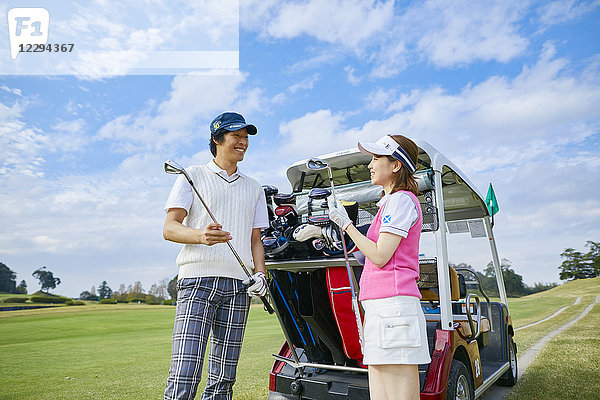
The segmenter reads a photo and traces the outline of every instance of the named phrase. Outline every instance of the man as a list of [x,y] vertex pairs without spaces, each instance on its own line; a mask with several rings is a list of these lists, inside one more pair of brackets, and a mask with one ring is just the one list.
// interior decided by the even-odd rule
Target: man
[[[210,342],[207,384],[201,399],[231,399],[250,302],[249,296],[264,296],[267,290],[264,255],[259,231],[269,225],[264,192],[258,182],[242,174],[236,165],[243,160],[248,144],[248,135],[255,135],[258,128],[246,122],[242,115],[234,112],[225,112],[216,117],[210,124],[210,149],[215,159],[204,165],[190,167],[186,170],[219,224],[214,223],[198,198],[194,198],[191,187],[183,176],[179,177],[172,189],[165,207],[166,215],[162,236],[167,240],[185,244],[177,258],[179,268],[177,307],[174,326],[171,364],[164,399],[194,399],[200,380],[205,350],[210,334]],[[246,290],[243,280],[248,278],[227,245],[229,240],[247,266],[254,266],[254,284]]]

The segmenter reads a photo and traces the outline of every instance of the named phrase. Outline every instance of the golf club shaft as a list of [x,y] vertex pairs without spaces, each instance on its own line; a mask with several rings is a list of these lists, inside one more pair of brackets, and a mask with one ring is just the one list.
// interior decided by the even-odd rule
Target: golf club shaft
[[[344,232],[340,226],[338,227],[341,237],[345,260],[346,267],[348,275],[351,291],[352,303],[352,307],[355,315],[359,337],[359,341],[362,349],[363,339],[363,332],[362,319],[360,315],[360,311],[356,292],[354,275],[349,263],[349,258],[346,246],[345,236]],[[337,200],[335,194],[335,189],[331,169],[329,166],[328,169],[329,177],[334,203],[337,207]]]
[[[243,262],[241,258],[231,243],[227,240],[227,244],[237,260],[240,265],[249,279],[249,285],[252,286],[255,282],[250,272]],[[195,187],[191,179],[187,173],[183,170],[184,175],[195,193],[210,216],[214,223],[218,223],[216,219],[202,198],[200,194]],[[262,301],[266,311],[270,314],[275,313],[265,296],[260,297]]]

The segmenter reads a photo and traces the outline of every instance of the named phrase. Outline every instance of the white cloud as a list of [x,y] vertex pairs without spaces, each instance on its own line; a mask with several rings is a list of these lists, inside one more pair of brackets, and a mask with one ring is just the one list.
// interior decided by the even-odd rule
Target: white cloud
[[598,0],[587,1],[567,0],[562,0],[558,1],[553,1],[543,6],[539,9],[540,21],[543,25],[554,25],[574,20],[591,11],[600,5],[600,1]]
[[319,80],[320,76],[319,73],[314,73],[313,75],[306,78],[301,81],[296,83],[292,85],[288,88],[289,92],[292,94],[296,93],[299,90],[309,90],[313,88],[315,83]]
[[478,60],[506,62],[523,53],[530,42],[519,31],[530,6],[529,2],[499,0],[485,3],[475,3],[464,0],[427,1],[414,3],[404,8],[390,1],[344,2],[338,1],[313,0],[300,3],[294,2],[255,1],[242,2],[242,26],[246,29],[259,32],[263,40],[312,37],[330,46],[320,54],[293,67],[295,69],[321,65],[332,57],[326,53],[352,54],[366,64],[371,65],[371,78],[388,78],[397,75],[411,64],[425,60],[443,68],[467,64]]
[[120,151],[133,152],[142,149],[160,149],[169,145],[184,146],[191,138],[199,135],[208,138],[208,126],[210,119],[223,110],[236,109],[246,115],[261,109],[263,103],[267,103],[260,88],[243,88],[242,84],[246,81],[246,75],[240,73],[232,75],[205,75],[177,76],[173,79],[168,99],[158,104],[151,103],[144,109],[132,114],[122,115],[104,125],[98,132],[97,139],[118,142]]
[[[329,110],[319,110],[319,111],[308,113],[301,117],[290,121],[281,123],[279,129],[282,145],[277,152],[294,156],[294,158],[302,159],[302,154],[316,153],[323,154],[335,149],[339,150],[343,145],[344,142],[350,144],[350,140],[347,136],[347,132],[343,129],[343,122],[345,118],[341,113],[334,114]],[[315,148],[315,140],[318,140],[318,144],[319,148]],[[309,138],[314,138],[314,140],[306,140]]]
[[[409,53],[403,40],[394,38],[382,44],[381,49],[377,52],[371,55],[370,61],[373,66],[370,75],[374,78],[389,78],[397,75],[402,71],[406,69],[409,63],[408,59]],[[404,36],[401,33],[399,37]]]
[[371,91],[367,96],[365,100],[365,107],[370,110],[382,111],[386,111],[389,107],[390,103],[395,102],[396,93],[395,89],[386,89],[378,88],[378,89]]
[[46,138],[42,132],[37,129],[27,127],[25,123],[22,119],[22,112],[28,106],[28,101],[18,101],[9,106],[0,102],[0,176],[16,173],[24,174],[29,176],[42,175],[41,167],[45,160],[38,154],[46,142]]
[[10,88],[5,85],[2,85],[1,84],[0,89],[17,96],[22,96],[22,92],[20,89],[16,88]]
[[536,64],[524,67],[520,74],[512,79],[501,76],[493,76],[476,85],[467,85],[458,94],[450,94],[444,88],[438,87],[399,94],[397,101],[390,101],[388,110],[396,112],[389,119],[398,124],[396,128],[401,128],[415,137],[442,139],[443,146],[448,149],[460,149],[466,159],[472,158],[479,149],[470,150],[473,138],[489,147],[523,145],[525,141],[566,139],[565,134],[569,133],[569,141],[573,141],[573,135],[576,131],[580,139],[593,134],[593,130],[581,129],[581,123],[598,121],[600,110],[595,105],[600,103],[600,84],[597,76],[574,76],[569,73],[567,60],[553,58],[552,45],[547,45]]
[[361,82],[362,78],[356,76],[355,73],[356,72],[355,68],[354,68],[349,65],[343,68],[346,73],[347,79],[351,84],[355,86],[359,84]]
[[[333,0],[311,0],[302,3],[292,2],[271,2],[264,5],[257,5],[263,1],[247,2],[242,2],[243,6],[242,12],[245,17],[241,21],[242,25],[248,29],[262,31],[262,34],[275,38],[292,38],[305,35],[314,37],[319,40],[354,49],[378,33],[383,31],[390,22],[393,15],[394,1],[381,2],[372,0],[366,1],[353,0],[349,1]],[[256,17],[261,12],[261,18]]]
[[416,7],[407,13],[407,17],[413,17],[417,20],[423,36],[418,41],[418,46],[431,62],[438,66],[449,67],[459,64],[467,64],[476,60],[481,60],[485,61],[494,60],[505,62],[520,54],[528,44],[528,40],[519,34],[519,23],[525,14],[527,3],[523,2],[497,1],[484,3],[467,1],[426,1],[423,7]]
[[325,65],[329,65],[334,63],[342,57],[342,52],[334,49],[327,49],[315,55],[302,60],[295,63],[285,69],[290,73],[296,73],[303,72],[317,68]]

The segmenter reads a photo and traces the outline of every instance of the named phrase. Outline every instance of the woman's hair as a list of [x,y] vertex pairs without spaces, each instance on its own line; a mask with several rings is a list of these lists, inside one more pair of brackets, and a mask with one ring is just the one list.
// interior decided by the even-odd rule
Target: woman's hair
[[[395,175],[396,180],[390,193],[394,193],[400,190],[404,190],[409,191],[418,196],[418,185],[413,173],[409,172],[407,168],[402,163],[402,168]],[[406,152],[410,158],[411,158],[415,165],[418,165],[418,147],[412,140],[400,135],[390,135]],[[391,161],[396,161],[398,160],[391,156],[387,156]]]
[[230,132],[225,129],[221,129],[212,134],[210,140],[209,145],[211,153],[212,153],[213,157],[216,157],[217,153],[216,148],[216,143],[222,143],[224,139],[225,133]]

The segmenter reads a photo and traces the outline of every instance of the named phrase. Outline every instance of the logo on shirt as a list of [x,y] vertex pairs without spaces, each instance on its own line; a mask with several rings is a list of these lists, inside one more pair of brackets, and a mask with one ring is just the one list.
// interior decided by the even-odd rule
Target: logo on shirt
[[391,221],[391,215],[387,215],[383,217],[383,223],[390,223]]

